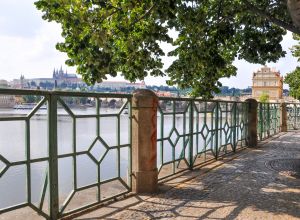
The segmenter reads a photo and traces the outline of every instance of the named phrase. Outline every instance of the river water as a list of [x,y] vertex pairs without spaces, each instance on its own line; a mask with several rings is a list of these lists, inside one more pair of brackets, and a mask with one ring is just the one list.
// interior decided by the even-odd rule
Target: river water
[[[76,119],[76,137],[73,136],[73,120],[62,108],[58,110],[57,132],[58,134],[58,155],[73,153],[73,142],[76,141],[76,152],[86,151],[95,143],[90,151],[92,157],[99,161],[109,147],[118,145],[117,140],[117,117],[104,117],[100,119],[100,135],[103,140],[94,142],[97,136],[97,121],[95,117],[92,118]],[[22,161],[26,160],[26,125],[24,121],[0,121],[0,154],[10,162]],[[16,166],[11,166],[0,179],[0,208],[3,208],[25,202],[26,200],[26,165],[18,165]],[[48,129],[47,110],[39,110],[30,120],[30,159],[35,159],[48,157]],[[97,182],[98,172],[97,165],[86,153],[77,157],[77,185],[80,187]],[[60,195],[67,196],[72,189],[74,180],[73,161],[72,157],[60,158],[58,162],[59,178],[59,187]],[[48,161],[31,163],[32,201],[38,201],[40,193],[42,189],[44,176],[48,168]],[[112,149],[107,152],[100,166],[100,177],[101,181],[118,176],[117,169],[117,149]],[[123,145],[129,144],[129,125],[128,114],[121,114],[120,121],[120,144]],[[128,159],[129,149],[127,146],[120,149],[120,168],[121,177],[127,178]],[[0,117],[11,116],[24,116],[30,112],[30,110],[1,109]],[[95,114],[95,108],[89,108],[85,109],[75,109],[75,114],[80,115]],[[118,110],[108,109],[101,109],[101,114],[109,114],[116,113]],[[5,165],[0,159],[0,170],[4,169]]]
[[[76,152],[81,152],[86,151],[94,144],[90,151],[91,155],[83,154],[76,157],[77,183],[78,187],[96,183],[98,176],[97,164],[90,158],[93,157],[99,161],[109,147],[118,145],[117,140],[117,117],[102,117],[100,120],[100,134],[101,140],[96,140],[97,134],[97,122],[96,118],[84,118],[76,119],[76,137],[73,136],[73,119],[68,115],[66,111],[61,108],[58,111],[57,131],[58,135],[58,155],[73,153],[73,145],[76,141]],[[26,160],[26,125],[24,121],[0,121],[0,151],[1,155],[11,162],[22,161]],[[27,194],[26,178],[27,170],[26,165],[19,165],[15,166],[11,166],[0,179],[0,209],[21,203],[26,202]],[[30,120],[30,159],[34,159],[48,157],[48,131],[47,110],[39,110]],[[122,113],[120,116],[120,145],[124,145],[120,151],[120,175],[126,182],[128,179],[128,167],[129,149],[126,145],[130,143],[129,136],[129,115]],[[58,167],[59,171],[59,193],[62,198],[66,198],[73,188],[74,177],[73,162],[73,157],[68,157],[59,159]],[[43,185],[43,180],[48,168],[48,161],[31,163],[31,184],[32,191],[31,195],[33,203],[39,201],[40,195]],[[118,153],[117,149],[111,149],[106,154],[100,166],[100,177],[101,181],[119,176],[116,168],[118,168]],[[0,117],[9,116],[24,116],[31,110],[0,109]],[[162,130],[166,137],[170,133],[172,126],[173,116],[164,116],[164,126]],[[175,117],[175,122],[179,134],[182,134],[183,130],[188,128],[188,122],[184,129],[183,116]],[[87,108],[85,109],[73,109],[77,115],[81,115],[96,114],[95,108]],[[163,142],[169,146],[164,148],[164,162],[171,160],[171,148],[167,141]],[[118,113],[118,110],[108,109],[101,109],[102,114]],[[6,166],[0,159],[0,170]],[[181,150],[176,150],[175,157],[179,157]],[[183,145],[183,139],[180,138],[177,145]],[[176,140],[177,136],[172,134],[171,139]],[[162,133],[158,128],[158,138]],[[160,122],[160,116],[158,116],[158,126]],[[160,158],[157,163],[161,163]],[[203,138],[198,138],[201,139],[203,143]]]

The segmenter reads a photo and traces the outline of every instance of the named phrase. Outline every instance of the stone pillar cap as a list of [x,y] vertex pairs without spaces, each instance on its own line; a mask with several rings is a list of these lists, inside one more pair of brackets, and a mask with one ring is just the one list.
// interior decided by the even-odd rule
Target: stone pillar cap
[[148,89],[136,89],[133,94],[132,107],[136,107],[149,108],[157,107],[158,99],[157,95],[152,91]]
[[157,96],[152,90],[146,89],[138,89],[133,92],[133,96],[137,97],[140,96],[152,96],[157,97]]

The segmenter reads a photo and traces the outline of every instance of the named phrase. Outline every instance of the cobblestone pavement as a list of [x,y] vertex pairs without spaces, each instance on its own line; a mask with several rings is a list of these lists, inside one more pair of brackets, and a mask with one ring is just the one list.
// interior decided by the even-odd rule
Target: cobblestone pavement
[[104,219],[189,219],[187,220],[199,219],[300,219],[300,179],[290,177],[271,169],[266,164],[271,160],[282,158],[300,158],[300,133],[288,133],[276,138],[257,148],[240,152],[238,157],[231,160],[203,175],[203,168],[188,173],[193,179],[170,188],[161,186],[161,192],[151,197],[147,196],[134,196],[124,200],[109,205],[82,216],[75,218],[79,220]]
[[[114,220],[124,219],[129,220],[134,219],[185,219],[189,220],[200,219],[261,219],[265,220],[270,219],[277,219],[281,220],[290,219],[300,219],[300,179],[290,177],[273,169],[268,165],[270,161],[278,159],[287,159],[296,158],[300,159],[300,133],[291,132],[291,133],[282,134],[263,143],[258,147],[254,149],[247,149],[202,167],[193,171],[189,171],[161,185],[158,193],[154,195],[130,196],[119,201],[108,204],[91,212],[72,218],[78,220],[110,219]],[[0,216],[0,220],[7,220],[16,219],[29,220],[42,219],[28,208],[25,208]]]

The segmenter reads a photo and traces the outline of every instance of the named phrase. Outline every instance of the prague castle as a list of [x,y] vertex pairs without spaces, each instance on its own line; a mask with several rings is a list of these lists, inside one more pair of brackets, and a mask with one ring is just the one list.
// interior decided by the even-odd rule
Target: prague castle
[[282,99],[283,89],[283,77],[280,76],[280,72],[275,70],[274,68],[270,68],[266,66],[265,66],[253,73],[253,77],[252,79],[253,83],[252,88],[252,96],[253,98],[258,100],[262,94],[265,94],[269,95],[269,100],[272,101],[278,101]]
[[[60,87],[60,86],[64,85],[63,89],[68,88],[74,88],[74,84],[77,88],[87,86],[85,82],[79,77],[75,74],[71,74],[63,70],[61,66],[59,69],[54,68],[52,75],[52,78],[33,78],[25,79],[24,75],[21,75],[19,79],[14,79],[10,84],[11,88],[19,89],[22,88],[28,89],[29,88],[37,88],[46,89],[42,85],[48,84],[47,88],[51,87],[50,85],[55,88],[56,86]],[[132,83],[125,81],[102,81],[104,82],[94,84],[95,88],[96,87],[104,88],[112,90],[118,90],[121,88],[128,88],[130,87],[136,89],[146,88],[145,82],[143,81],[140,83]]]
[[55,80],[69,80],[76,79],[78,78],[76,74],[68,74],[67,71],[65,73],[62,68],[61,66],[60,70],[56,69],[58,70],[54,69],[53,73],[53,77],[51,77]]

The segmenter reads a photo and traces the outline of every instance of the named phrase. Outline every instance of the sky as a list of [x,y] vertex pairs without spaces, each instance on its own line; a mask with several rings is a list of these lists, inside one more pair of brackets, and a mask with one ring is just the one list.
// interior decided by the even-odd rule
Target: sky
[[[55,44],[63,40],[60,34],[61,30],[60,25],[55,23],[49,23],[41,18],[42,13],[38,11],[33,4],[35,0],[0,0],[0,79],[13,80],[11,79],[19,78],[22,73],[27,78],[34,78],[51,77],[54,68],[60,68],[67,69],[69,73],[76,73],[75,67],[67,67],[64,63],[67,58],[66,54],[60,52],[55,49]],[[252,72],[256,70],[262,65],[251,64],[241,60],[236,60],[234,63],[238,70],[236,76],[220,80],[226,86],[240,88],[246,88],[251,85]],[[292,56],[289,49],[296,43],[292,38],[292,34],[288,33],[284,38],[282,45],[287,52],[286,58],[282,58],[276,63],[269,63],[268,66],[273,67],[280,71],[283,76],[297,67],[297,59]],[[167,77],[147,77],[145,81],[147,85],[166,85],[166,81]],[[163,61],[166,67],[173,61],[169,58],[164,58]],[[114,78],[109,78],[109,80],[123,80],[121,76]],[[167,51],[171,49],[168,45],[163,45],[163,49]]]

